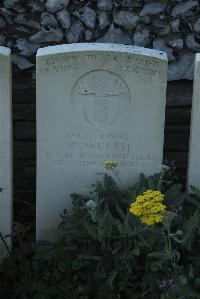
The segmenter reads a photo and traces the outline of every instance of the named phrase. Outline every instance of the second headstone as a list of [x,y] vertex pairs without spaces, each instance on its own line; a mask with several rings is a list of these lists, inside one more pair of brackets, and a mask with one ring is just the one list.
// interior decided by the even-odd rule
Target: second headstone
[[[10,49],[4,47],[0,47],[0,188],[2,189],[0,193],[0,231],[3,237],[8,236],[5,240],[8,246],[11,246],[12,217],[12,128],[11,105],[11,53]],[[6,248],[4,242],[0,241],[0,260],[7,254]]]
[[200,151],[200,120],[199,122],[200,116],[200,54],[196,54],[195,61],[194,79],[193,92],[192,110],[191,117],[190,139],[189,161],[188,174],[188,189],[189,187],[189,190],[191,185],[200,189],[200,159],[199,155]]

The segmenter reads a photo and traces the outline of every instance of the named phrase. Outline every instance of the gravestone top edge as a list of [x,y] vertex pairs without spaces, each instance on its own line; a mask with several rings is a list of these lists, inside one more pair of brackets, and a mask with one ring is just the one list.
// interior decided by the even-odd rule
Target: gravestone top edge
[[11,54],[11,50],[10,49],[6,47],[0,46],[0,53],[1,55],[10,56]]
[[200,60],[200,53],[196,53],[195,58],[195,59],[198,63]]
[[55,54],[60,54],[70,52],[68,53],[74,52],[78,52],[76,53],[87,51],[92,51],[97,52],[101,51],[114,52],[121,52],[134,54],[143,55],[155,58],[166,61],[168,60],[165,52],[160,51],[152,49],[144,48],[135,46],[118,44],[110,43],[79,43],[75,44],[67,44],[52,46],[42,48],[38,49],[37,53],[37,57]]

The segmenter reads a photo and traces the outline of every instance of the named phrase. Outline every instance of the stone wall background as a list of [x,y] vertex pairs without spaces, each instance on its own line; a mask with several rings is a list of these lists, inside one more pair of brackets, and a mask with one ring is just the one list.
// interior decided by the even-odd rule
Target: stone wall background
[[200,52],[200,1],[194,0],[173,0],[167,1],[133,0],[5,0],[0,2],[0,45],[10,47],[12,51],[13,69],[13,106],[14,150],[14,195],[15,223],[18,230],[32,228],[35,221],[35,168],[36,148],[35,113],[35,55],[38,48],[56,44],[86,42],[110,42],[128,44],[158,49],[166,52],[169,60],[168,86],[167,99],[165,141],[164,156],[171,164],[174,160],[181,179],[185,183],[187,162],[192,88],[192,82],[184,79],[193,80],[193,72],[195,52]]
[[5,0],[0,2],[0,44],[12,48],[13,54],[13,63],[20,69],[32,69],[34,73],[35,56],[37,49],[44,46],[62,43],[93,42],[111,42],[127,44],[133,44],[139,46],[153,48],[167,52],[169,63],[169,71],[168,76],[169,80],[192,79],[193,75],[193,70],[194,52],[200,52],[200,1],[196,0],[153,0],[53,0]]

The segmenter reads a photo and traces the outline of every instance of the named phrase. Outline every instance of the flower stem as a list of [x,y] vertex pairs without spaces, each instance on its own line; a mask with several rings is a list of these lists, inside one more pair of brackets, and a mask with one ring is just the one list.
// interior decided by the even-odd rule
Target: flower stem
[[158,184],[158,190],[160,190],[161,192],[163,179],[165,172],[165,170],[162,170],[161,173]]
[[173,256],[172,244],[171,243],[170,231],[169,224],[167,224],[167,230],[166,228],[167,234],[167,244],[170,257],[172,268],[174,273],[176,273],[176,263]]
[[[121,185],[124,185],[122,186],[126,187],[124,183],[121,179],[117,171],[118,170],[112,169],[113,172],[117,178]],[[133,196],[133,194],[128,190],[127,190],[130,195]]]

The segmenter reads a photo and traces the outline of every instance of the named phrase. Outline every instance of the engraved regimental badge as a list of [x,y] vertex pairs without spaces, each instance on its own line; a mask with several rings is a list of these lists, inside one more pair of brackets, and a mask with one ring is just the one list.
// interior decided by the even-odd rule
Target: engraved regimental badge
[[108,126],[118,121],[125,116],[126,112],[129,110],[130,100],[130,94],[129,89],[125,81],[116,74],[108,71],[102,70],[96,70],[88,73],[82,76],[75,84],[73,88],[72,95],[72,104],[76,106],[76,109],[79,114],[80,118],[84,118],[89,124],[94,125]]

